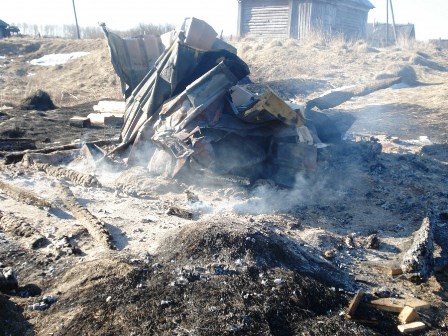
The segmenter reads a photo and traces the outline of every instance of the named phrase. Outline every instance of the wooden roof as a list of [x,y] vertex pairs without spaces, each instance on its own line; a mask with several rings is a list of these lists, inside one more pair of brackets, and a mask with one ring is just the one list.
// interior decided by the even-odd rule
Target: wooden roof
[[350,1],[368,8],[371,9],[375,8],[372,3],[368,0],[350,0]]
[[[310,1],[316,1],[334,3],[341,3],[345,2],[346,3],[350,3],[354,5],[354,6],[363,7],[370,10],[376,7],[368,0],[307,0]],[[246,0],[237,0],[238,2],[242,2]],[[260,2],[264,1],[266,0],[260,0]],[[299,2],[304,0],[298,0]],[[249,1],[251,0],[247,0]]]
[[0,27],[6,27],[10,25],[0,19]]

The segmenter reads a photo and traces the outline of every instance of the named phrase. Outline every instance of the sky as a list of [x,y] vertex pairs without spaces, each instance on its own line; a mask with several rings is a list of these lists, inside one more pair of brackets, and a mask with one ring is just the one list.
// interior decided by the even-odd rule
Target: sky
[[[149,23],[160,24],[169,23],[177,25],[186,17],[194,16],[208,22],[219,34],[223,30],[225,35],[235,35],[237,18],[237,0],[79,0],[75,0],[76,9],[80,26],[96,26],[98,22],[105,22],[110,29],[125,30],[133,27],[140,23]],[[396,23],[412,23],[416,24],[417,39],[422,40],[442,38],[448,39],[448,0],[393,0]],[[0,12],[0,19],[8,23],[49,24],[74,24],[72,0],[19,0],[9,1],[3,0]],[[386,22],[386,0],[370,0],[376,8],[369,13],[369,21]]]

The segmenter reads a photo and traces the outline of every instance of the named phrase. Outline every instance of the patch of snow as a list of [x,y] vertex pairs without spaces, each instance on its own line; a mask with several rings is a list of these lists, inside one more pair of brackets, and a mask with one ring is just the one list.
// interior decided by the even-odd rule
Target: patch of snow
[[38,59],[34,59],[29,62],[34,65],[46,66],[61,65],[66,63],[71,60],[88,55],[90,53],[88,52],[72,52],[74,53],[60,54],[53,54],[45,55],[42,57]]
[[0,59],[6,59],[6,56],[4,56],[0,55]]
[[419,136],[419,138],[415,140],[412,140],[406,141],[412,144],[418,145],[420,146],[431,145],[433,144],[429,138],[428,136]]

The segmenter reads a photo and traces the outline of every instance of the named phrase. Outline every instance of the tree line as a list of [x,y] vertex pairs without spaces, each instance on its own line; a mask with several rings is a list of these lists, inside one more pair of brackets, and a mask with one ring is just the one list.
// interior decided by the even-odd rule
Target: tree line
[[[23,23],[16,23],[12,25],[19,27],[21,35],[41,37],[56,37],[70,39],[77,39],[77,32],[76,25],[72,24],[58,25],[42,25]],[[173,24],[152,24],[140,23],[136,26],[127,30],[119,30],[109,29],[115,33],[123,37],[132,37],[142,35],[160,35],[176,28]],[[102,29],[99,27],[91,27],[80,27],[80,35],[82,39],[96,39],[104,37]]]

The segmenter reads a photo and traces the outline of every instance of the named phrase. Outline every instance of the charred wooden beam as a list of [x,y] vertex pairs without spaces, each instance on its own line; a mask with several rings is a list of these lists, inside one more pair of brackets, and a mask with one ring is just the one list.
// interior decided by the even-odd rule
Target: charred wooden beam
[[346,312],[346,318],[349,319],[353,319],[355,316],[357,309],[363,298],[364,294],[365,294],[363,290],[359,290],[354,297],[351,302],[347,311]]
[[415,232],[413,241],[411,246],[404,255],[401,265],[401,268],[405,274],[409,274],[413,278],[417,280],[427,281],[433,270],[434,234],[434,220],[433,215],[428,215],[423,221],[420,229]]
[[[30,153],[35,153],[46,154],[51,153],[57,151],[77,149],[81,148],[85,143],[73,143],[71,144],[63,145],[59,146],[42,148],[43,149],[30,150],[14,152],[10,152],[4,151],[0,152],[0,157],[4,157],[5,164],[11,164],[20,162],[25,154]],[[94,144],[98,146],[102,146],[111,145],[118,143],[118,141],[114,140],[99,140],[97,141],[89,142],[89,144]]]
[[34,162],[32,166],[33,166],[40,171],[42,171],[49,175],[54,177],[58,179],[66,179],[78,185],[81,185],[87,187],[100,187],[101,185],[95,176],[78,172],[74,170],[66,168],[54,166],[44,163]]
[[17,236],[21,237],[26,244],[28,248],[33,249],[44,247],[49,243],[48,239],[44,236],[37,230],[26,220],[22,218],[17,217],[12,214],[5,214],[0,211],[0,228],[5,232]]
[[99,242],[104,246],[110,249],[114,249],[112,242],[112,237],[107,230],[104,222],[96,217],[86,208],[80,205],[77,201],[73,193],[68,187],[63,185],[59,183],[57,187],[60,199],[65,207],[70,211],[83,227],[85,227],[89,233],[95,240]]
[[32,192],[15,186],[7,183],[0,180],[0,189],[8,196],[20,202],[27,204],[36,206],[40,208],[51,208],[51,203]]

